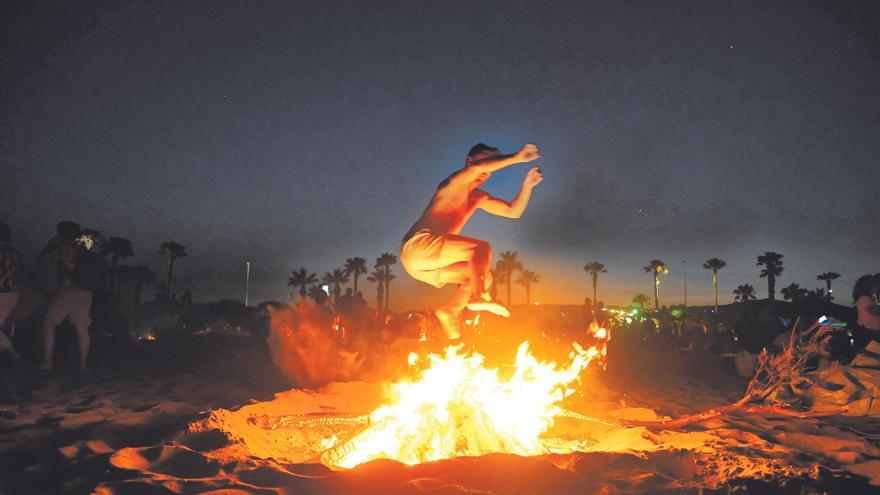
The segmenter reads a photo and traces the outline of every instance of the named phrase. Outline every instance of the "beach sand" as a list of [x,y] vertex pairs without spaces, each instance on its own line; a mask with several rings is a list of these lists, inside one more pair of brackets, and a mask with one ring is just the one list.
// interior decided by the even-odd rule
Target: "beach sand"
[[[552,432],[589,438],[587,452],[526,457],[504,454],[443,460],[411,466],[388,460],[373,461],[349,470],[335,470],[320,464],[321,440],[334,433],[341,437],[356,433],[356,426],[299,425],[284,420],[311,413],[356,415],[370,410],[383,402],[383,384],[377,381],[332,383],[315,390],[295,389],[275,370],[264,343],[242,337],[203,336],[172,342],[156,342],[130,352],[82,377],[64,369],[44,378],[25,366],[4,375],[0,419],[0,493],[200,494],[399,493],[665,493],[730,491],[806,493],[870,493],[880,484],[880,423],[867,417],[777,418],[766,416],[730,416],[671,432],[593,425],[569,419],[560,419]],[[595,367],[586,372],[580,391],[565,401],[567,409],[613,421],[624,419],[653,419],[703,410],[735,401],[743,392],[747,381],[734,375],[730,361],[701,352],[636,348],[614,351],[607,372]]]

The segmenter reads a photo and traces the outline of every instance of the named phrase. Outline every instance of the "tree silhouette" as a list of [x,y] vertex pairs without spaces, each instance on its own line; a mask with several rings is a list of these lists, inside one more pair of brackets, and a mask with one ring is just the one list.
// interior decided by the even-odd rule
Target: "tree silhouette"
[[130,257],[134,255],[133,247],[130,240],[120,237],[111,237],[101,245],[101,256],[111,255],[110,278],[110,285],[109,289],[111,293],[115,293],[116,289],[117,271],[118,259]]
[[775,300],[775,287],[776,277],[782,273],[783,269],[783,255],[775,252],[766,252],[762,255],[758,256],[756,266],[764,266],[760,273],[761,278],[767,277],[768,281],[768,298],[771,300]]
[[654,288],[655,309],[660,309],[659,298],[660,275],[668,274],[668,269],[663,261],[654,259],[650,261],[648,265],[642,268],[647,273],[651,273],[653,278]]
[[634,304],[638,304],[641,308],[644,308],[645,304],[647,304],[650,300],[648,296],[640,293],[633,297],[632,301]]
[[384,311],[388,312],[390,304],[390,281],[397,277],[393,275],[392,276],[390,266],[397,263],[397,257],[394,255],[389,253],[385,253],[376,259],[376,267],[382,267],[384,274],[383,281],[385,290],[384,299]]
[[506,279],[506,273],[498,269],[496,264],[496,269],[490,269],[490,273],[492,277],[493,282],[489,289],[490,293],[490,296],[493,301],[497,301],[497,288],[499,284],[505,283]]
[[743,284],[738,286],[733,292],[735,296],[735,300],[743,303],[747,301],[756,299],[754,287],[749,284]]
[[704,263],[703,266],[706,269],[712,270],[713,285],[714,297],[714,310],[717,315],[718,309],[718,292],[717,275],[718,271],[726,266],[726,261],[716,258],[711,258]]
[[833,272],[825,272],[816,276],[818,280],[826,282],[826,290],[824,296],[819,298],[822,299],[833,300],[832,287],[832,281],[840,277],[840,274]]
[[592,261],[583,266],[584,271],[591,275],[592,280],[593,300],[594,304],[596,304],[598,300],[597,297],[597,289],[598,275],[601,273],[607,273],[607,271],[602,263],[596,261]]
[[531,284],[540,283],[540,276],[536,273],[532,271],[524,269],[520,271],[520,277],[516,281],[517,284],[521,285],[525,288],[526,294],[527,305],[531,304],[530,293]]
[[167,296],[170,297],[171,291],[171,285],[174,263],[176,259],[187,256],[186,247],[173,241],[166,241],[161,244],[160,247],[159,253],[168,256],[168,264],[164,290]]
[[500,258],[496,264],[496,268],[499,272],[503,272],[503,277],[506,282],[507,288],[507,305],[511,307],[511,283],[513,280],[513,271],[522,270],[523,266],[522,263],[517,260],[518,252],[507,251],[500,254]]
[[385,273],[382,268],[378,265],[376,265],[374,271],[366,278],[370,282],[377,283],[377,301],[376,306],[379,310],[383,309],[384,297],[384,289]]
[[781,289],[781,293],[783,294],[784,300],[796,301],[801,299],[807,295],[807,290],[800,287],[798,283],[793,283],[788,286]]
[[308,287],[318,282],[317,276],[313,273],[309,274],[305,268],[301,268],[300,270],[293,270],[290,277],[288,279],[288,286],[295,287],[293,288],[299,287],[300,297],[300,301],[304,300],[307,294]]
[[333,300],[334,304],[338,304],[338,301],[341,294],[341,286],[350,280],[343,269],[335,269],[331,272],[325,272],[323,279],[324,283],[333,285]]
[[367,273],[366,262],[365,258],[356,257],[352,258],[348,258],[345,263],[344,268],[345,274],[353,277],[353,289],[356,295],[358,291],[358,285],[359,275]]

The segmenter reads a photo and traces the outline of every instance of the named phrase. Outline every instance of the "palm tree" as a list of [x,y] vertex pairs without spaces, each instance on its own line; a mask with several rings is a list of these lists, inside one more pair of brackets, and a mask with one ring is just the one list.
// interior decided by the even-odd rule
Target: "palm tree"
[[366,279],[370,282],[377,283],[377,309],[382,309],[384,301],[384,288],[385,274],[381,267],[380,268],[377,264],[374,270]]
[[647,304],[650,300],[648,296],[640,293],[633,297],[632,302],[635,304],[639,304],[640,308],[644,308],[645,304]]
[[101,252],[102,256],[111,255],[110,279],[110,285],[109,289],[111,293],[115,293],[117,274],[118,259],[130,257],[134,255],[133,247],[131,241],[127,239],[119,237],[110,237],[101,247]]
[[358,285],[359,275],[367,273],[366,262],[365,258],[356,257],[352,258],[348,258],[345,263],[344,268],[344,274],[353,276],[353,289],[356,295],[358,291]]
[[783,269],[783,255],[775,252],[766,252],[762,255],[758,256],[756,266],[764,266],[760,273],[760,277],[768,279],[768,298],[771,300],[775,300],[775,285],[776,277],[782,273]]
[[817,280],[824,281],[826,282],[826,290],[824,296],[829,301],[833,299],[831,284],[832,280],[838,279],[841,275],[835,272],[824,272],[824,273],[817,275]]
[[383,281],[385,290],[384,299],[384,310],[387,312],[389,308],[390,298],[390,281],[397,277],[391,275],[390,266],[397,263],[397,257],[394,255],[389,253],[385,253],[376,259],[376,265],[377,267],[381,266],[384,273]]
[[327,284],[332,284],[333,288],[334,304],[338,304],[338,301],[341,294],[341,285],[347,283],[350,279],[343,269],[335,269],[331,272],[325,272],[324,276],[322,281]]
[[505,283],[506,279],[506,273],[500,270],[496,265],[496,269],[490,269],[490,274],[491,272],[493,282],[490,288],[490,296],[493,301],[497,301],[497,288],[499,284]]
[[793,283],[788,286],[783,288],[781,291],[785,300],[797,301],[805,296],[808,290],[801,288],[798,283]]
[[735,300],[743,303],[747,301],[756,299],[754,287],[749,284],[743,284],[738,286],[733,292],[735,296]]
[[593,261],[583,266],[584,271],[590,274],[592,278],[593,300],[594,304],[598,303],[597,302],[597,287],[598,275],[601,273],[607,273],[607,271],[602,263],[595,261]]
[[714,310],[717,315],[718,309],[718,292],[717,275],[718,271],[726,266],[726,261],[716,258],[711,258],[704,263],[703,266],[706,269],[712,270],[713,285],[714,293]]
[[173,241],[165,241],[160,246],[159,254],[168,255],[168,265],[164,290],[167,296],[170,296],[171,292],[171,284],[174,262],[178,258],[187,256],[186,247]]
[[525,288],[526,292],[527,305],[531,304],[530,295],[530,290],[531,284],[540,282],[540,276],[536,273],[532,271],[528,270],[521,270],[519,279],[516,280],[516,283],[523,286]]
[[318,282],[317,276],[313,273],[309,274],[305,268],[301,268],[300,270],[293,270],[290,277],[288,279],[288,286],[295,287],[293,288],[300,287],[300,300],[304,300],[307,294],[308,287]]
[[650,260],[648,265],[643,268],[646,273],[651,273],[653,278],[654,286],[654,291],[655,309],[659,309],[659,297],[660,275],[668,274],[669,271],[664,262],[660,260]]
[[513,280],[513,271],[522,270],[523,266],[517,259],[518,252],[507,251],[500,254],[500,258],[496,264],[496,268],[498,271],[503,273],[503,277],[507,285],[507,305],[511,306],[511,283]]

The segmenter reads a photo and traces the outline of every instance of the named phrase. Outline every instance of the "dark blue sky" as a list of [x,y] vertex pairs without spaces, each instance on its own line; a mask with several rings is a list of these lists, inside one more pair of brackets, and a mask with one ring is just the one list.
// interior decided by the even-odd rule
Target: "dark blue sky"
[[[672,270],[663,287],[667,303],[681,302],[683,261],[687,260],[691,302],[709,301],[709,273],[700,267],[705,258],[721,257],[729,263],[720,276],[723,302],[739,283],[753,283],[763,298],[767,285],[759,279],[754,257],[769,249],[785,254],[786,270],[778,283],[817,287],[816,273],[832,270],[845,275],[836,284],[843,303],[857,275],[880,270],[880,59],[880,8],[873,2],[160,2],[22,2],[3,2],[0,110],[0,214],[12,227],[22,251],[38,250],[62,218],[134,240],[138,262],[159,266],[158,244],[165,239],[182,242],[191,253],[179,269],[242,272],[245,260],[254,263],[256,298],[282,298],[289,269],[305,266],[320,273],[342,265],[344,258],[393,252],[441,179],[461,165],[467,149],[479,140],[512,152],[525,141],[540,145],[545,178],[524,218],[516,222],[479,215],[464,232],[490,240],[499,251],[513,250],[544,279],[532,292],[545,302],[581,302],[589,284],[581,265],[596,258],[610,269],[602,282],[606,302],[624,302],[652,285],[641,269],[653,257],[666,261]],[[394,307],[417,306],[444,297],[408,278],[399,268]],[[503,198],[514,195],[527,167],[519,166],[494,176],[486,188]],[[200,281],[203,297],[240,296],[232,281],[214,282]]]

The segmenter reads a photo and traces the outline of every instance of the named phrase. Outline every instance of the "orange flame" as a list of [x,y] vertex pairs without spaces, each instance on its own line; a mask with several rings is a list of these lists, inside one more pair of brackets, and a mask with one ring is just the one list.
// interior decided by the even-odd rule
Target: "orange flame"
[[475,456],[495,452],[504,452],[522,455],[537,455],[552,451],[539,438],[554,424],[554,420],[562,411],[557,404],[575,391],[570,385],[600,352],[596,347],[585,349],[576,343],[572,344],[568,365],[561,367],[552,362],[541,362],[530,353],[528,343],[524,341],[518,348],[515,367],[510,377],[502,378],[498,369],[488,369],[483,366],[484,357],[478,353],[462,354],[460,345],[447,347],[443,356],[431,353],[425,360],[411,354],[408,364],[427,363],[417,380],[398,383],[393,386],[394,403],[379,408],[371,414],[372,426],[345,444],[330,457],[329,464],[347,468],[378,458],[391,458],[410,465],[457,456]]

